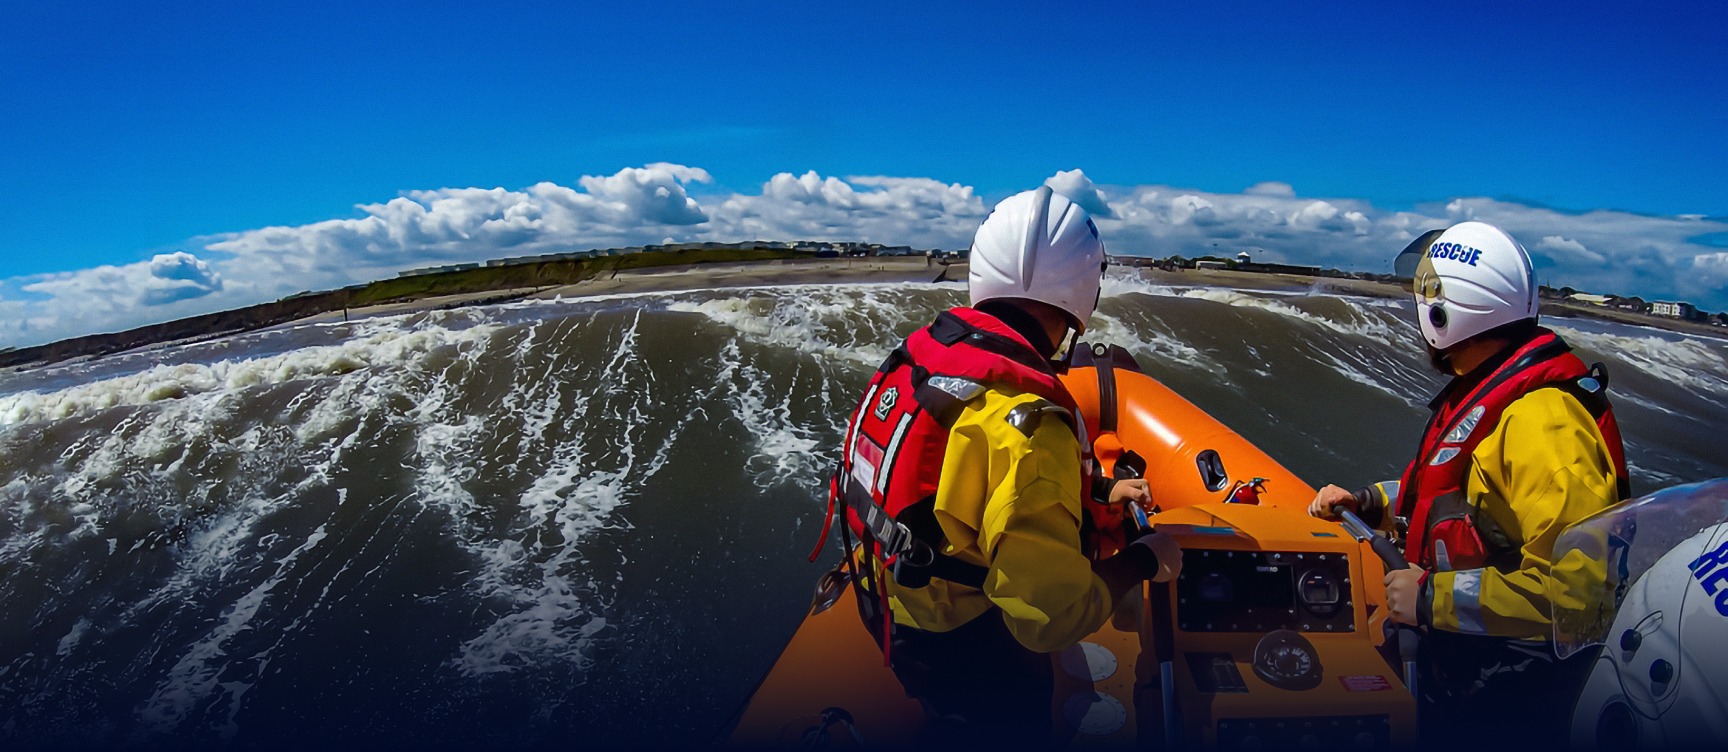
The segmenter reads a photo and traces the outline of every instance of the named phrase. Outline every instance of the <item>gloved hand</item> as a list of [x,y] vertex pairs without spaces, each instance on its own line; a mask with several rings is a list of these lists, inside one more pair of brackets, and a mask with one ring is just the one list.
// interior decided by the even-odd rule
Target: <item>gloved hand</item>
[[1335,485],[1328,485],[1322,488],[1308,507],[1308,513],[1312,516],[1329,520],[1342,519],[1339,510],[1348,510],[1362,518],[1370,526],[1378,526],[1384,518],[1386,506],[1379,483],[1350,492]]
[[1149,571],[1155,565],[1156,573],[1149,577],[1152,581],[1162,583],[1174,580],[1180,573],[1182,566],[1182,551],[1176,539],[1168,534],[1160,532],[1154,532],[1135,539],[1129,544],[1125,552],[1131,552],[1142,558],[1148,556],[1152,557],[1145,565]]
[[1173,537],[1165,533],[1154,532],[1140,537],[1128,544],[1121,552],[1107,559],[1093,563],[1092,569],[1104,582],[1114,602],[1118,602],[1130,589],[1137,588],[1148,578],[1161,583],[1171,581],[1179,575],[1182,565],[1182,551]]

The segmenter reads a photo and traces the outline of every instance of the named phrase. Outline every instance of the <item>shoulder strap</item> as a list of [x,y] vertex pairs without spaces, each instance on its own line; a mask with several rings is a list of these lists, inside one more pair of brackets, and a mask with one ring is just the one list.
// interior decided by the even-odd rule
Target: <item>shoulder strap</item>
[[981,329],[948,311],[938,314],[936,320],[927,328],[932,339],[945,346],[952,346],[960,342],[1003,357],[1029,368],[1049,374],[1054,374],[1053,366],[1026,346],[1008,337]]
[[1592,364],[1590,371],[1585,375],[1577,378],[1554,382],[1540,387],[1558,389],[1572,395],[1589,411],[1593,418],[1600,420],[1610,407],[1607,397],[1608,376],[1603,363]]

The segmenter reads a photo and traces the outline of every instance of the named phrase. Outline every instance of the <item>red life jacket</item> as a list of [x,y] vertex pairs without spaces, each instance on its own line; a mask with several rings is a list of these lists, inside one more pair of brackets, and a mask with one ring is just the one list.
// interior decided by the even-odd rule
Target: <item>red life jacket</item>
[[1474,448],[1497,426],[1504,410],[1518,399],[1540,388],[1560,388],[1574,395],[1593,415],[1613,460],[1619,499],[1629,496],[1623,446],[1615,418],[1606,397],[1607,374],[1600,363],[1588,369],[1561,338],[1544,328],[1531,340],[1518,348],[1498,367],[1474,386],[1453,382],[1429,404],[1434,414],[1423,435],[1419,453],[1402,476],[1397,514],[1409,521],[1405,552],[1413,564],[1429,571],[1466,570],[1498,565],[1517,567],[1519,546],[1485,514],[1479,514],[1464,496]]
[[1001,321],[971,308],[958,307],[938,315],[933,323],[911,334],[877,370],[849,421],[841,462],[830,483],[830,513],[838,500],[850,528],[881,563],[894,568],[897,583],[920,588],[933,576],[981,588],[987,569],[940,554],[941,532],[934,514],[934,500],[952,424],[965,404],[990,385],[1034,394],[1050,402],[1045,411],[1060,413],[1070,427],[1078,425],[1076,405],[1051,366],[1026,340]]

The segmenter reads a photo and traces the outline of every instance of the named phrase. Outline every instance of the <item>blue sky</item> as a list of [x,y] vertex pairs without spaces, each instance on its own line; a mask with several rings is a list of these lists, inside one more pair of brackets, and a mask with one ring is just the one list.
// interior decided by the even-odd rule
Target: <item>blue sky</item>
[[[40,276],[149,263],[176,250],[219,264],[207,244],[230,234],[358,216],[407,192],[469,187],[520,190],[545,180],[559,185],[661,162],[700,168],[709,179],[679,183],[703,206],[760,193],[775,174],[923,178],[972,188],[984,204],[1076,167],[1113,198],[1156,185],[1224,196],[1268,180],[1291,185],[1297,196],[1345,199],[1387,214],[1474,196],[1574,212],[1604,208],[1635,214],[1728,216],[1728,103],[1723,41],[1728,12],[1724,3],[1505,7],[1505,3],[892,3],[857,5],[810,3],[302,3],[271,6],[67,2],[10,8],[0,37],[0,222],[0,300],[41,301]],[[211,296],[205,304],[241,302],[246,296]],[[181,302],[155,291],[136,300]]]

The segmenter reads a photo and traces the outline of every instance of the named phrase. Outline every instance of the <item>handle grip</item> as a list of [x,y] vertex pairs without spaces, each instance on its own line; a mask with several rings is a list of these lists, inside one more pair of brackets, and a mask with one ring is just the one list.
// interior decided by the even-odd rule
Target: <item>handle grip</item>
[[1390,539],[1377,535],[1372,537],[1370,547],[1386,564],[1390,568],[1394,570],[1406,569],[1410,566],[1403,554]]
[[1375,534],[1372,528],[1367,525],[1354,513],[1347,509],[1335,506],[1334,511],[1340,516],[1347,531],[1359,541],[1369,542],[1371,548],[1389,568],[1396,570],[1405,569],[1410,566],[1403,554],[1390,539]]

